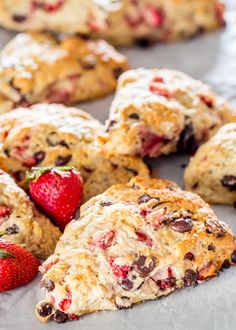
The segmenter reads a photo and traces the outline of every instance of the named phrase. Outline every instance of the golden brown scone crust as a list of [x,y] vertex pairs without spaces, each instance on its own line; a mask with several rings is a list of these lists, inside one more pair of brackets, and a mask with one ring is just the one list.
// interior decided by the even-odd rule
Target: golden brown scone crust
[[27,108],[21,108],[0,116],[0,167],[13,176],[20,186],[25,187],[25,172],[31,168],[37,166],[60,166],[69,165],[78,167],[84,179],[84,196],[85,200],[105,190],[113,184],[127,182],[132,177],[136,175],[147,176],[149,172],[145,164],[140,159],[129,156],[119,156],[111,152],[106,152],[101,148],[96,146],[94,140],[97,134],[105,129],[103,125],[87,113],[76,108],[68,108],[62,105],[54,104],[40,104]]
[[209,139],[225,122],[236,121],[236,112],[207,85],[181,72],[167,69],[154,69],[150,70],[141,68],[134,70],[130,70],[123,74],[119,79],[117,91],[110,110],[109,118],[106,125],[107,133],[99,139],[106,149],[115,150],[122,154],[127,154],[156,157],[162,154],[169,154],[177,151],[191,153],[196,150],[199,145]]
[[108,28],[101,32],[95,34],[96,38],[98,36],[110,41],[113,44],[120,46],[129,45],[135,43],[142,47],[146,47],[155,42],[159,41],[163,42],[188,38],[196,35],[202,32],[214,30],[224,25],[224,6],[219,0],[139,0],[135,1],[131,0],[124,0],[120,2],[122,5],[118,11],[111,12],[108,16]]
[[185,171],[185,188],[198,194],[207,201],[214,204],[236,204],[236,126],[235,122],[225,125],[217,131],[217,133],[206,143],[202,145],[191,159],[189,164]]
[[6,173],[0,169],[0,232],[6,232],[5,239],[12,241],[25,247],[26,248],[38,257],[44,259],[51,255],[61,234],[60,230],[52,224],[48,218],[47,218],[37,210],[26,194],[21,188],[17,186],[13,179]]
[[40,102],[69,104],[87,100],[95,99],[106,95],[110,93],[115,89],[118,76],[124,71],[128,69],[127,59],[104,41],[100,40],[95,41],[85,40],[77,36],[56,36],[46,33],[21,33],[16,36],[3,50],[0,57],[0,113],[6,112],[19,105],[24,106]]
[[80,219],[72,221],[67,227],[57,246],[54,254],[42,265],[41,270],[43,277],[41,285],[46,291],[46,298],[38,304],[36,311],[38,318],[42,321],[46,321],[51,318],[55,321],[73,319],[84,314],[102,310],[113,310],[130,307],[134,304],[164,296],[176,289],[201,283],[217,275],[222,268],[227,268],[236,262],[236,244],[233,233],[225,224],[219,221],[211,208],[197,195],[183,191],[172,182],[165,180],[137,178],[132,179],[128,184],[115,185],[102,194],[95,197],[82,206]]
[[57,32],[72,33],[82,33],[87,34],[92,32],[104,30],[106,28],[106,24],[105,20],[109,9],[109,1],[103,5],[104,1],[96,0],[97,1],[89,0],[0,0],[0,25],[4,28],[21,31],[44,31],[48,30]]

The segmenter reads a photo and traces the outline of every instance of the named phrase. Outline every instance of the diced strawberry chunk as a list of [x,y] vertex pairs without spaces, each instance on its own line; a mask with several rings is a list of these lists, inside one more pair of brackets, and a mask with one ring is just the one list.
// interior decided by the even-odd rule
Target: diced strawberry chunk
[[140,14],[136,15],[129,15],[128,14],[124,15],[124,16],[129,26],[134,29],[140,26],[143,22],[143,18]]
[[11,213],[11,209],[7,207],[4,205],[0,205],[0,225],[2,225],[5,221],[9,219]]
[[58,0],[57,2],[53,3],[44,3],[41,1],[37,1],[37,0],[32,2],[32,9],[38,9],[38,8],[43,10],[49,13],[51,13],[57,11],[64,5],[65,1],[66,0]]
[[149,210],[143,209],[141,210],[140,211],[140,216],[141,216],[145,219],[147,215],[151,213],[153,211]]
[[153,80],[153,82],[159,83],[163,83],[164,82],[164,78],[160,76],[155,76]]
[[59,304],[59,308],[63,311],[65,311],[69,309],[72,301],[71,291],[68,289],[67,288],[66,297],[66,298],[62,300]]
[[71,98],[72,92],[67,90],[56,90],[52,89],[49,94],[47,98],[48,102],[53,103],[61,103],[65,104],[69,102],[70,98]]
[[[160,271],[152,276],[152,278],[157,284],[160,288],[162,290],[164,290],[175,286],[176,280],[176,279],[173,275],[172,269],[169,266],[166,273],[166,271]],[[165,277],[167,272],[167,278],[163,278],[164,275]]]
[[224,4],[221,2],[217,2],[216,7],[216,16],[221,26],[225,26],[225,14],[224,16],[225,10],[225,4]]
[[200,98],[202,101],[203,102],[210,108],[214,107],[213,106],[213,99],[209,96],[205,95],[201,94],[203,95],[200,95]]
[[69,320],[72,321],[81,319],[80,318],[80,316],[75,314],[69,314],[67,315]]
[[164,16],[162,10],[151,4],[149,4],[144,8],[143,15],[144,19],[146,23],[152,27],[157,28],[162,27],[164,23]]
[[104,250],[111,246],[115,235],[115,232],[112,230],[108,230],[104,231],[95,233],[94,237],[93,237],[91,245],[91,249],[93,250],[97,247],[100,248]]
[[152,133],[147,133],[143,141],[142,148],[141,156],[143,157],[146,156],[152,156],[156,154],[160,149],[165,141],[166,140],[162,137]]
[[145,232],[141,231],[135,231],[135,233],[137,236],[139,241],[144,242],[147,246],[152,247],[153,243],[151,239]]
[[44,274],[48,272],[51,268],[51,267],[57,263],[58,261],[58,259],[57,259],[53,261],[48,263],[49,264],[43,265],[43,269],[42,273]]
[[128,265],[120,265],[116,264],[115,259],[114,257],[111,257],[109,261],[113,274],[118,278],[122,279],[126,279],[128,275],[128,273],[131,267]]
[[171,98],[169,97],[171,96],[169,91],[165,88],[161,87],[157,84],[153,83],[151,83],[150,88],[149,88],[151,92],[152,92],[167,98]]
[[215,276],[216,274],[216,267],[213,262],[209,262],[205,267],[201,268],[198,272],[198,280],[202,281],[207,280],[207,279]]

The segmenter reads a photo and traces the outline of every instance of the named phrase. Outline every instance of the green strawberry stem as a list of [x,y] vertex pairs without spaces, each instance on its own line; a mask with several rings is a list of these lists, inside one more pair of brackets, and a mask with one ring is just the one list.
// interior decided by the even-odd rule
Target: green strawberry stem
[[14,255],[7,251],[0,249],[0,258],[14,258]]
[[56,167],[50,166],[48,167],[33,167],[32,170],[27,172],[27,180],[28,182],[32,180],[33,180],[37,181],[41,175],[42,175],[47,172],[52,171],[57,173],[60,175],[62,175],[62,172],[67,171],[76,170],[76,168],[72,166],[66,166]]
[[7,233],[2,231],[2,233],[0,230],[0,238],[5,235],[7,235]]

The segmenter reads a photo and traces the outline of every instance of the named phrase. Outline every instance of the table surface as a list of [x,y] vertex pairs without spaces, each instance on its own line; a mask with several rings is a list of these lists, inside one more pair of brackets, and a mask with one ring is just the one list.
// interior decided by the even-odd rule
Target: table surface
[[[35,319],[34,312],[35,303],[43,297],[38,287],[40,275],[29,285],[13,291],[0,294],[0,330],[60,329],[74,330],[78,328],[82,330],[94,329],[99,330],[127,330],[156,329],[165,330],[169,329],[176,330],[231,330],[236,329],[236,315],[235,311],[236,301],[236,269],[232,268],[223,273],[217,278],[195,288],[189,288],[178,291],[166,298],[158,301],[148,302],[135,307],[131,310],[126,310],[114,312],[101,312],[83,317],[80,321],[67,323],[59,326],[54,323],[42,324]],[[126,49],[122,50],[128,57],[133,68],[142,66],[147,68],[164,67],[181,70],[210,84],[233,105],[236,105],[236,0],[231,0],[229,4],[227,17],[229,26],[223,31],[202,36],[196,39],[181,43],[161,45],[145,50],[139,49]],[[173,180],[182,186],[183,169],[182,165],[188,162],[187,157],[179,156],[169,156],[152,161],[156,175]],[[101,100],[83,104],[79,106],[102,121],[106,119],[112,96]],[[215,206],[214,209],[219,218],[229,224],[236,233],[235,209],[233,207]],[[4,31],[0,31],[0,48],[14,35]]]

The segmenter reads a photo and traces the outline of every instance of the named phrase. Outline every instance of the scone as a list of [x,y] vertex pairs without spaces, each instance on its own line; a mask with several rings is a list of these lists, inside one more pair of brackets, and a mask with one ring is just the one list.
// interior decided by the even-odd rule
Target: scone
[[56,166],[62,166],[67,165],[76,166],[82,174],[84,181],[84,194],[85,200],[103,191],[115,183],[126,182],[135,175],[148,176],[148,169],[140,159],[129,156],[117,156],[113,153],[103,151],[101,147],[96,147],[94,140],[96,135],[104,129],[103,125],[88,114],[76,108],[68,108],[62,105],[54,104],[40,104],[27,108],[20,108],[0,116],[0,168],[12,175],[20,186],[25,187],[25,172],[32,167],[47,166],[51,165]]
[[189,164],[185,171],[185,177],[184,175],[186,189],[197,193],[210,203],[221,204],[236,204],[236,124],[234,123],[224,125],[208,142],[202,145],[191,159]]
[[134,0],[122,0],[122,5],[119,10],[109,13],[107,19],[109,28],[94,35],[103,38],[118,46],[129,45],[134,43],[144,47],[148,46],[153,43],[159,41],[163,42],[187,38],[194,36],[202,32],[214,30],[225,25],[224,14],[224,6],[222,2],[217,0]]
[[68,319],[78,319],[81,315],[102,310],[114,310],[131,307],[137,303],[162,297],[177,289],[198,284],[218,275],[222,268],[227,268],[236,263],[236,244],[233,233],[225,224],[219,221],[210,207],[197,195],[183,191],[172,182],[165,180],[134,178],[128,184],[115,185],[102,194],[93,198],[82,206],[80,219],[72,221],[67,227],[54,252],[42,266],[40,271],[44,274],[40,285],[46,292],[46,298],[37,305],[36,312],[39,319],[44,322],[51,318],[58,323],[64,322]]
[[0,113],[6,112],[17,106],[23,105],[26,106],[37,102],[60,103],[69,104],[92,99],[107,95],[115,89],[118,76],[124,71],[128,69],[127,59],[106,42],[101,40],[93,41],[83,39],[77,36],[55,36],[45,33],[23,33],[18,35],[5,47],[0,56]]
[[13,179],[6,173],[0,169],[0,232],[5,232],[4,238],[24,246],[26,248],[38,257],[44,259],[51,255],[61,234],[60,230],[51,223],[50,220],[40,213],[35,207],[26,194],[21,188],[17,186]]
[[105,21],[107,13],[111,8],[112,1],[96,0],[0,0],[0,25],[6,28],[21,31],[43,31],[48,30],[67,33],[89,33],[106,29],[106,23]]
[[136,70],[132,70],[125,73],[119,79],[117,92],[113,101],[106,127],[107,133],[98,140],[109,150],[115,150],[122,154],[127,154],[145,156],[156,157],[162,154],[169,154],[175,152],[192,152],[196,150],[199,145],[209,139],[216,130],[225,123],[236,120],[236,114],[225,101],[218,97],[210,87],[192,78],[181,72],[165,69],[157,69],[149,70],[140,68]]

